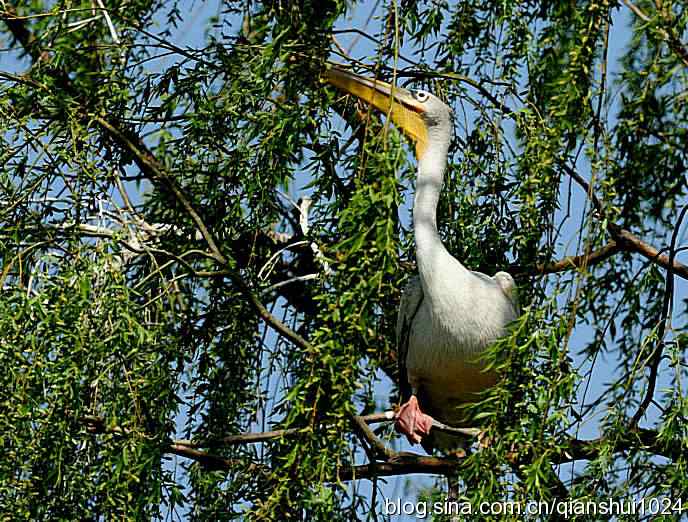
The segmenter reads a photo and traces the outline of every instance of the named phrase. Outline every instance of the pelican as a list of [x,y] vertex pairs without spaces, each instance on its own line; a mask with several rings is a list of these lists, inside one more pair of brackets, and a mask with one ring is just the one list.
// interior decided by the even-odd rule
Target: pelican
[[418,273],[405,287],[401,299],[396,331],[399,367],[399,387],[402,404],[395,415],[395,427],[412,444],[421,443],[430,453],[434,447],[445,449],[464,446],[453,437],[431,430],[435,420],[456,427],[469,427],[472,420],[466,413],[466,405],[476,402],[478,393],[496,384],[496,374],[487,370],[481,356],[487,347],[506,333],[508,324],[517,318],[518,312],[514,280],[507,272],[498,272],[492,277],[468,269],[447,251],[440,238],[436,220],[436,210],[443,183],[453,126],[451,109],[436,96],[421,90],[410,91],[376,79],[365,78],[338,67],[329,67],[324,74],[324,80],[338,89],[360,99],[385,115],[414,143],[418,169],[413,207],[413,225]]

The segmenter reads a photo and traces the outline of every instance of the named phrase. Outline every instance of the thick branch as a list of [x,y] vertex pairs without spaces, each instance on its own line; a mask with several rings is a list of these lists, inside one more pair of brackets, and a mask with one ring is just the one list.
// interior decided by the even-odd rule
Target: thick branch
[[186,446],[175,444],[174,443],[168,445],[166,452],[194,460],[208,470],[229,470],[235,468],[238,464],[237,462],[230,459],[226,459],[222,457]]
[[343,481],[366,479],[371,479],[379,477],[414,474],[427,474],[448,475],[455,471],[462,461],[454,459],[442,458],[409,453],[398,453],[386,461],[363,465],[342,467],[337,478]]
[[[683,278],[688,280],[688,266],[679,262],[665,254],[661,254],[659,250],[644,241],[629,231],[610,221],[607,225],[608,231],[615,241],[617,246],[620,250],[638,253],[649,260]],[[562,164],[564,169],[570,177],[580,185],[589,197],[595,208],[600,214],[604,215],[604,207],[602,203],[592,190],[589,183],[572,168],[566,164]]]
[[[447,475],[455,471],[462,461],[457,459],[433,457],[412,453],[397,453],[390,450],[391,454],[387,460],[363,465],[343,466],[339,471],[336,477],[331,477],[331,481],[337,480],[346,481],[388,476],[415,474],[432,474]],[[169,445],[167,452],[191,459],[201,464],[211,470],[224,470],[228,471],[244,464],[243,462],[224,458],[204,451],[173,443]],[[253,464],[257,469],[262,467],[257,464]]]
[[[385,460],[364,465],[342,467],[336,478],[343,481],[367,479],[378,477],[414,474],[430,474],[447,475],[455,472],[462,463],[460,459],[435,457],[411,453],[388,450],[389,456]],[[660,440],[658,432],[644,429],[630,430],[615,442],[612,448],[612,453],[618,453],[641,450],[672,459],[688,456],[688,449],[678,440],[665,443]],[[601,437],[596,439],[588,440],[570,439],[560,452],[551,455],[551,464],[559,464],[582,460],[591,460],[599,457],[602,449],[608,442],[607,438]],[[187,451],[193,449],[186,446],[172,443],[170,452],[195,460],[203,464],[207,462],[212,468],[229,470],[238,465],[230,461],[199,450]],[[528,463],[530,457],[527,450],[522,452],[517,449],[507,456],[510,463],[517,466]]]
[[[688,457],[688,447],[679,439],[667,441],[661,439],[658,431],[640,428],[633,428],[619,433],[619,437],[615,441],[612,447],[612,452],[616,453],[642,450],[674,460]],[[580,460],[591,460],[598,457],[602,448],[608,443],[608,437],[601,437],[590,440],[569,439],[567,448],[553,458],[553,462],[558,464]]]
[[592,266],[601,262],[611,257],[622,250],[614,240],[597,250],[593,251],[586,255],[568,256],[560,260],[545,264],[539,264],[534,267],[527,267],[516,265],[510,266],[509,271],[514,277],[520,277],[530,275],[541,275],[554,273],[558,273],[579,268],[585,266]]
[[568,256],[558,261],[550,263],[544,266],[538,265],[537,270],[541,273],[554,273],[582,267],[583,266],[591,266],[601,262],[613,256],[621,250],[615,241],[610,241],[608,244],[597,250],[593,251],[586,255]]
[[660,251],[651,245],[645,242],[627,230],[624,229],[615,224],[609,223],[608,229],[612,235],[624,250],[636,252],[644,257],[683,278],[688,280],[688,266],[676,260],[671,260],[669,255],[660,253]]

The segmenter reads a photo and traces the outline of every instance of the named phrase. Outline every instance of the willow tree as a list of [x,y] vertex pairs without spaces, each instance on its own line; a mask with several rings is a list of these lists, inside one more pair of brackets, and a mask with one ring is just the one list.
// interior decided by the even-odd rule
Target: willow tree
[[[688,9],[678,0],[518,2],[245,2],[191,3],[107,0],[42,2],[35,0],[0,6],[3,48],[0,76],[1,159],[0,428],[0,506],[13,519],[174,518],[328,519],[376,518],[397,475],[432,484],[433,477],[458,476],[460,499],[467,502],[665,497],[688,500],[688,440],[685,343],[686,302],[677,294],[688,277],[688,267],[681,263],[686,212]],[[326,88],[319,79],[329,59],[365,74],[436,92],[454,108],[455,134],[438,217],[444,242],[472,270],[510,272],[517,280],[523,316],[487,356],[502,377],[476,406],[486,441],[462,459],[399,453],[400,443],[389,424],[367,424],[397,401],[394,325],[400,290],[415,270],[409,212],[415,169],[407,142],[384,118]]]

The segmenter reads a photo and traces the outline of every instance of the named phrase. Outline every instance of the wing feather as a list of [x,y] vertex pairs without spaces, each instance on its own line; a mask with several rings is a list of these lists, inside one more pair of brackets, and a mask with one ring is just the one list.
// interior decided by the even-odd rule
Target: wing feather
[[517,289],[515,282],[512,276],[506,272],[500,271],[495,274],[492,278],[497,284],[505,295],[511,302],[516,316],[520,315],[520,308]]
[[415,276],[410,279],[403,291],[400,303],[396,329],[397,360],[398,366],[398,383],[401,403],[406,402],[410,397],[412,392],[407,373],[407,366],[406,362],[409,346],[410,333],[413,326],[413,322],[423,300],[423,292],[419,276]]

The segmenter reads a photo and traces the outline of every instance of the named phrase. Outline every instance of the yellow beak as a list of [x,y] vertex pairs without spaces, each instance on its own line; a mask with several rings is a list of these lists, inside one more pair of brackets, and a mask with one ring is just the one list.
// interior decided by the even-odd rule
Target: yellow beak
[[421,158],[426,148],[428,139],[427,128],[422,116],[425,111],[423,105],[414,98],[410,91],[379,80],[365,78],[336,67],[330,67],[325,71],[323,79],[327,83],[366,102],[390,118],[399,129],[415,143],[417,158]]

